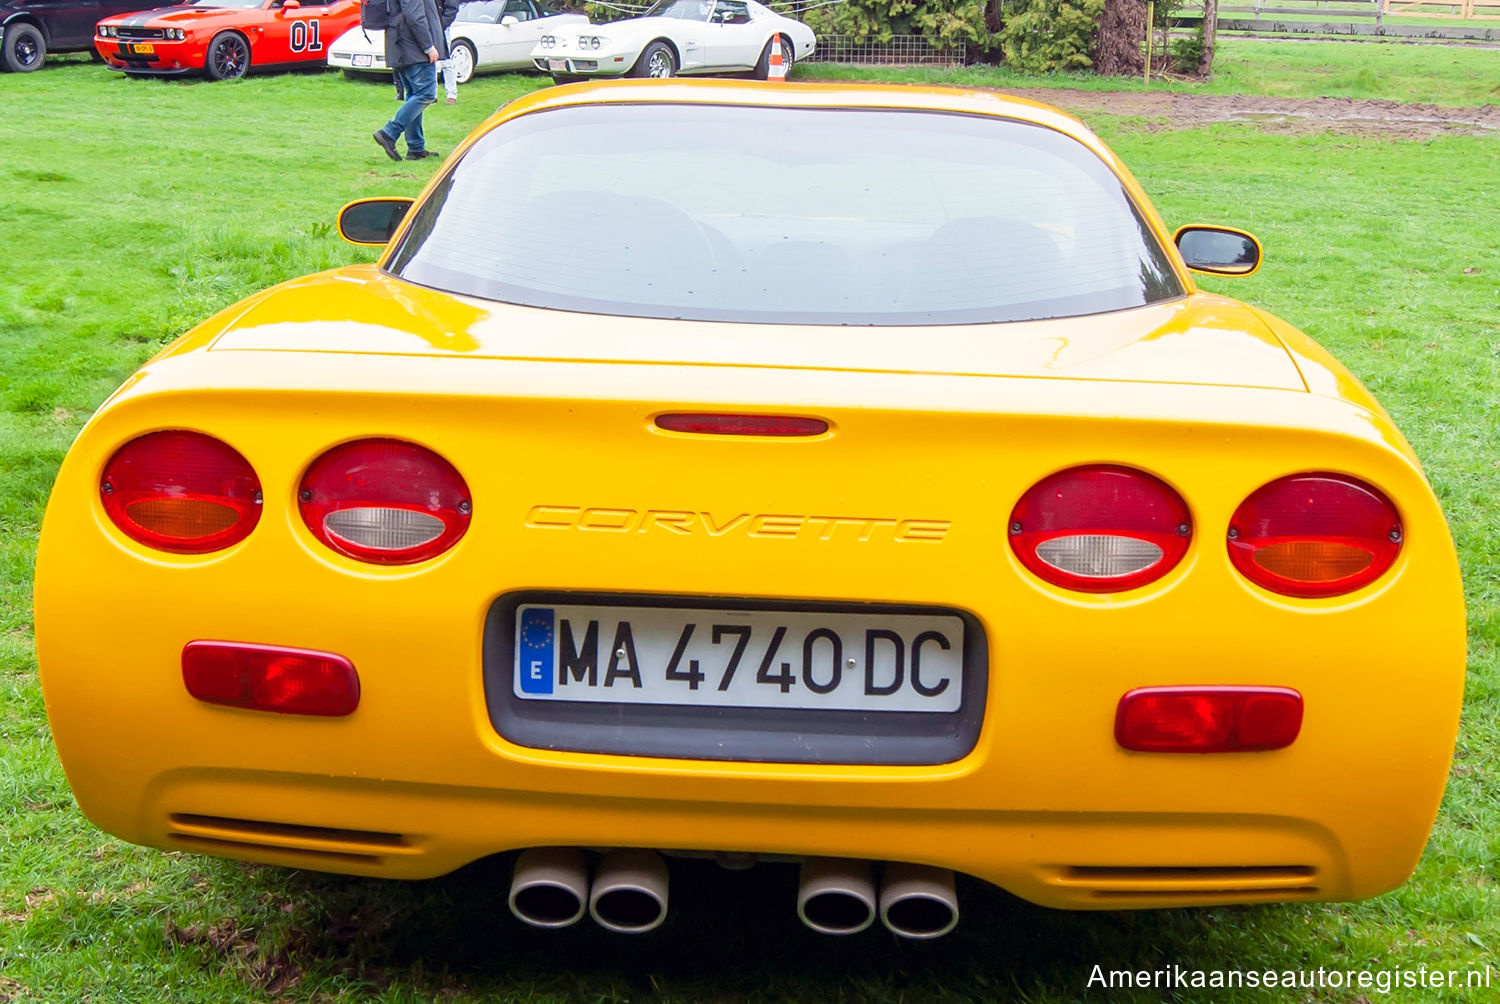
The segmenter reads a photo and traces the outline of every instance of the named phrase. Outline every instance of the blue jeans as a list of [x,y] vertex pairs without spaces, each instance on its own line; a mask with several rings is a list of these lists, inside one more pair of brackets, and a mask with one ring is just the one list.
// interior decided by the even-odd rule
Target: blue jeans
[[426,106],[433,104],[436,100],[437,89],[437,71],[434,63],[425,62],[396,68],[394,72],[400,79],[406,98],[393,117],[380,131],[393,141],[405,134],[408,153],[425,151],[425,138],[422,125],[422,116]]

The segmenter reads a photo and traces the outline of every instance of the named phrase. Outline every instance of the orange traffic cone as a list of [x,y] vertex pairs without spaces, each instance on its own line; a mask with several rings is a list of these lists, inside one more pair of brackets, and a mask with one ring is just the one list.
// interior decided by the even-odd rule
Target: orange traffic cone
[[770,44],[770,49],[767,76],[767,82],[785,82],[787,75],[787,69],[783,61],[781,36],[779,32],[774,34]]

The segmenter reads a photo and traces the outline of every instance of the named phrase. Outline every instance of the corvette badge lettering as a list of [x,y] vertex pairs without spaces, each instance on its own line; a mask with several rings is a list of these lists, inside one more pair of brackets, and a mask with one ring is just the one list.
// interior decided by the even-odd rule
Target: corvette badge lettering
[[529,511],[525,525],[530,528],[622,533],[668,533],[679,536],[702,535],[717,537],[740,535],[756,538],[769,538],[869,542],[873,540],[892,540],[898,542],[942,542],[951,527],[951,520],[732,512],[721,513],[679,510],[642,510],[625,508],[536,505]]

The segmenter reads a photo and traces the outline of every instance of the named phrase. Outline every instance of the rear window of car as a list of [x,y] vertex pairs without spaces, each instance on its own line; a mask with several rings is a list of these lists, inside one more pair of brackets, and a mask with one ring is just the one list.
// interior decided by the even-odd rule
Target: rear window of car
[[1134,307],[1184,295],[1166,255],[1113,171],[1082,143],[1046,127],[986,116],[904,111],[614,104],[563,108],[523,115],[479,139],[421,206],[387,268],[417,284],[477,297],[539,307],[629,316],[803,324],[912,325],[997,322],[1085,315]]

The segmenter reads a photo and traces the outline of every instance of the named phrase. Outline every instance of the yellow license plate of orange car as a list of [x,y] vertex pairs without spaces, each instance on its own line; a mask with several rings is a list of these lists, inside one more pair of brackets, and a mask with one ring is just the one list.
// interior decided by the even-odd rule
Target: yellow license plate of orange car
[[133,44],[131,47],[133,53],[140,55],[154,55],[154,44]]

